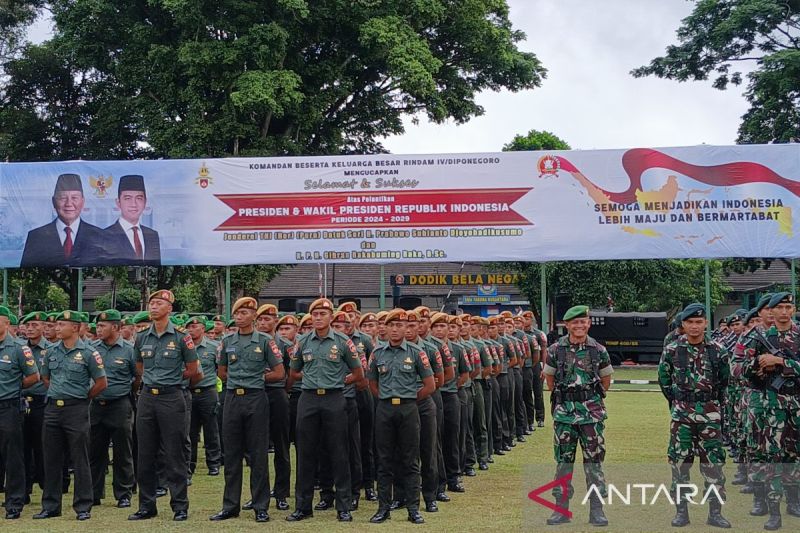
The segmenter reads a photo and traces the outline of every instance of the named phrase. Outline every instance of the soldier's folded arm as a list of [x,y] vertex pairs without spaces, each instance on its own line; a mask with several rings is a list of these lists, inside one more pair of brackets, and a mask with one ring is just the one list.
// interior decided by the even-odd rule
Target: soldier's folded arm
[[189,361],[185,362],[185,369],[182,374],[182,378],[191,380],[198,374],[198,370],[199,364],[197,358],[193,361]]
[[432,375],[422,378],[422,386],[417,392],[417,400],[422,400],[428,397],[435,392],[436,387]]
[[88,394],[89,400],[94,398],[107,388],[108,385],[106,376],[102,376],[95,379],[93,385],[90,390]]
[[35,384],[39,381],[40,377],[39,371],[24,377],[22,381],[22,389],[27,388]]

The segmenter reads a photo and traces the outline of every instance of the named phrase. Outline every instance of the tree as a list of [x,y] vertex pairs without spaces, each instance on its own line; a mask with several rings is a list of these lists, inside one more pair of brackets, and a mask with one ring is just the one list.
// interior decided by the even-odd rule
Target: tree
[[[402,117],[424,115],[438,124],[449,119],[460,124],[484,112],[475,97],[483,90],[524,90],[539,86],[546,72],[534,54],[516,48],[525,35],[512,27],[505,0],[420,0],[412,2],[354,2],[347,0],[193,0],[54,0],[49,3],[55,25],[54,39],[38,47],[29,47],[18,62],[31,63],[27,73],[19,66],[8,90],[36,85],[33,66],[44,63],[43,54],[58,63],[43,70],[59,74],[57,90],[69,94],[78,89],[84,104],[101,103],[84,109],[91,130],[101,114],[113,114],[104,121],[129,132],[134,141],[146,142],[152,157],[197,157],[294,154],[373,153],[383,151],[379,138],[404,132]],[[4,125],[12,132],[32,119],[33,101],[12,104],[23,116]],[[123,152],[130,149],[129,142],[108,143]],[[45,116],[56,112],[39,101]],[[8,154],[12,159],[26,155],[18,149]],[[79,87],[69,87],[67,72]]]
[[[94,306],[95,310],[99,311],[113,308],[125,312],[132,312],[141,310],[141,301],[140,292],[136,289],[132,287],[126,287],[121,289],[117,290],[115,294],[109,293],[99,296],[95,299]],[[114,298],[116,303],[111,303]]]
[[551,132],[545,131],[534,130],[529,131],[525,136],[520,135],[516,135],[509,144],[504,145],[503,151],[530,151],[553,150],[570,150],[571,148],[569,144]]
[[719,89],[743,83],[742,73],[735,65],[751,62],[755,64],[755,70],[747,76],[749,81],[745,95],[751,106],[740,125],[738,141],[745,143],[790,142],[800,137],[800,0],[697,0],[694,10],[682,22],[677,32],[679,44],[668,46],[665,55],[652,60],[650,64],[633,70],[632,74],[637,77],[651,75],[678,81],[703,80],[714,77],[713,86]]

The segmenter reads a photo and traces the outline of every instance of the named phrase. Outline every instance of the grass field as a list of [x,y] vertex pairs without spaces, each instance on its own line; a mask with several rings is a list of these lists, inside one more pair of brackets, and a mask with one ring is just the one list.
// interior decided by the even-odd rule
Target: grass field
[[[19,532],[127,531],[241,531],[255,529],[304,532],[309,531],[420,530],[427,527],[438,532],[507,531],[580,531],[597,530],[586,524],[586,512],[579,507],[571,525],[548,527],[543,523],[550,511],[526,499],[527,492],[551,479],[554,468],[552,445],[552,427],[549,422],[506,456],[496,458],[489,471],[464,480],[467,492],[463,494],[451,494],[452,502],[440,504],[440,513],[424,514],[426,525],[414,526],[406,522],[404,510],[393,513],[391,522],[380,525],[369,524],[368,520],[377,508],[377,503],[362,501],[352,524],[338,524],[332,511],[314,513],[314,518],[297,524],[286,523],[284,518],[288,513],[270,509],[271,522],[255,525],[252,512],[243,512],[239,518],[220,523],[209,522],[207,517],[221,509],[223,477],[207,477],[204,467],[195,475],[193,485],[189,488],[190,517],[187,523],[173,523],[167,497],[159,499],[159,515],[156,519],[138,523],[126,521],[126,517],[133,510],[115,509],[113,500],[106,500],[102,506],[94,508],[90,522],[77,522],[71,509],[71,494],[65,496],[64,517],[44,521],[33,521],[30,516],[40,510],[38,488],[34,495],[34,504],[26,508],[21,519],[13,523],[0,521],[0,530]],[[669,420],[665,403],[660,393],[611,392],[607,400],[609,415],[606,434],[608,481],[614,483],[614,472],[621,467],[637,469],[645,478],[658,470],[656,483],[668,480],[665,456]],[[668,525],[674,511],[662,501],[661,505],[623,511],[620,507],[605,508],[611,523],[610,531],[676,531]],[[747,516],[752,498],[738,493],[738,488],[728,485],[729,500],[723,512],[732,522],[736,531],[760,531],[765,519]],[[705,524],[706,508],[693,508],[691,512],[692,524],[683,531],[708,531]],[[784,531],[798,531],[800,520],[784,515]],[[583,484],[580,465],[576,469],[576,489]],[[726,466],[728,478],[732,477],[734,465]],[[701,479],[695,466],[692,480]],[[248,498],[249,490],[244,488],[243,502]]]

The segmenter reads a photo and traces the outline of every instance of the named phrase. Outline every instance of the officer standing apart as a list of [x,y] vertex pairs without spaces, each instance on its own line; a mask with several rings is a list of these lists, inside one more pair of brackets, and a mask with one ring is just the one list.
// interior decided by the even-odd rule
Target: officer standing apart
[[216,415],[219,408],[219,396],[217,390],[217,364],[216,357],[219,344],[206,336],[206,317],[201,315],[192,317],[185,324],[187,331],[192,338],[198,358],[203,376],[201,380],[191,389],[192,405],[191,409],[190,432],[191,451],[190,458],[190,472],[192,476],[196,470],[200,432],[202,427],[206,463],[209,476],[218,476],[221,463],[220,438]]
[[309,306],[313,331],[300,338],[297,350],[291,356],[289,386],[296,380],[302,380],[303,392],[298,400],[296,429],[297,449],[296,510],[287,517],[287,521],[298,521],[314,516],[311,507],[314,490],[314,478],[317,470],[318,450],[320,441],[328,452],[332,467],[336,492],[337,520],[342,521],[353,521],[350,513],[351,485],[347,447],[348,443],[347,424],[342,423],[342,415],[346,409],[346,401],[342,392],[343,386],[359,382],[365,377],[356,347],[349,338],[331,328],[334,307],[330,300],[321,297]]
[[135,482],[132,449],[133,410],[130,398],[131,391],[138,389],[140,382],[133,353],[133,347],[120,336],[121,315],[118,311],[111,309],[98,314],[97,329],[98,340],[94,344],[94,348],[101,354],[107,377],[108,387],[93,400],[90,409],[91,432],[90,445],[90,459],[93,487],[94,505],[98,505],[104,496],[109,444],[113,444],[113,492],[119,508],[127,508],[131,506],[131,497]]
[[188,517],[188,497],[186,473],[187,464],[184,453],[186,404],[183,398],[182,380],[194,378],[199,371],[199,365],[193,341],[189,335],[179,333],[169,319],[174,301],[174,294],[168,290],[158,290],[150,296],[148,308],[152,325],[137,335],[133,350],[137,361],[137,370],[142,373],[143,385],[137,411],[139,510],[130,516],[127,520],[141,520],[156,517],[157,462],[159,450],[163,449],[168,487],[175,521],[185,521]]
[[[580,440],[587,488],[593,485],[605,496],[606,485],[601,466],[605,456],[604,421],[607,417],[603,399],[610,385],[613,370],[608,353],[604,347],[587,334],[591,324],[588,305],[569,308],[563,317],[568,333],[550,346],[543,372],[549,389],[553,396],[554,446],[557,465],[555,480],[573,472],[577,445]],[[589,524],[600,526],[609,524],[602,510],[602,500],[594,493],[590,500]],[[569,500],[573,494],[573,488],[570,482],[567,493],[563,495],[560,484],[553,489],[556,504],[565,509],[569,509]],[[553,525],[569,522],[570,518],[555,510],[546,523]]]
[[70,458],[75,475],[73,505],[78,520],[89,520],[93,501],[92,492],[92,480],[89,461],[89,437],[90,433],[89,402],[108,387],[102,356],[89,344],[78,338],[81,325],[85,320],[83,313],[72,311],[64,311],[56,317],[58,342],[48,352],[41,374],[48,389],[48,402],[45,408],[43,437],[44,447],[44,467],[45,485],[42,497],[42,511],[33,516],[34,520],[61,516],[62,484],[62,469],[66,457]]
[[[707,487],[714,486],[722,499],[725,495],[723,466],[725,462],[725,453],[721,439],[721,419],[720,396],[727,384],[730,374],[724,349],[705,335],[707,323],[705,307],[698,303],[688,304],[681,314],[684,334],[673,341],[664,349],[658,369],[659,382],[662,392],[670,403],[671,422],[668,457],[672,470],[672,490],[677,510],[671,526],[682,527],[689,524],[688,502],[675,493],[677,485],[689,483],[689,473],[696,452],[700,457],[700,470]],[[709,498],[709,513],[707,524],[715,527],[730,528],[730,523],[721,515],[722,501],[714,496]]]
[[[429,397],[435,390],[435,384],[429,360],[425,352],[419,346],[408,343],[405,339],[407,315],[403,309],[395,309],[387,314],[385,321],[388,332],[388,344],[379,345],[373,353],[369,367],[369,384],[371,392],[378,400],[375,419],[375,429],[377,456],[377,478],[379,509],[369,521],[379,524],[390,518],[392,478],[399,493],[397,499],[406,502],[409,521],[415,524],[423,524],[424,520],[419,512],[420,482],[419,448],[420,444],[420,420],[416,401]],[[418,390],[417,383],[418,377],[423,385]],[[391,472],[394,464],[399,471]]]
[[23,415],[21,411],[20,394],[21,389],[30,386],[39,381],[39,372],[31,349],[16,342],[8,331],[10,323],[9,317],[11,313],[7,307],[0,306],[0,459],[5,470],[7,482],[5,486],[6,497],[5,501],[6,519],[18,519],[24,506],[26,491],[26,481],[23,448]]

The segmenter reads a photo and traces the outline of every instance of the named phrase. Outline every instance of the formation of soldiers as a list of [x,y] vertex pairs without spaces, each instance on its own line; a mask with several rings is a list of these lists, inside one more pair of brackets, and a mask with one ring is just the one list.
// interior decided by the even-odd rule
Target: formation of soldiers
[[[586,385],[586,372],[598,371],[606,383],[610,372],[607,353],[595,344],[546,348],[546,335],[533,327],[532,312],[484,317],[431,312],[428,307],[362,314],[351,301],[335,307],[329,299],[315,300],[305,316],[279,315],[277,307],[246,297],[234,302],[231,318],[173,313],[174,293],[164,289],[151,294],[147,310],[127,317],[112,309],[98,313],[93,324],[83,312],[29,313],[18,323],[8,308],[0,307],[0,461],[5,470],[6,519],[19,519],[36,483],[42,488],[42,509],[32,518],[45,519],[62,515],[62,496],[74,482],[73,509],[78,520],[86,520],[105,497],[106,473],[111,469],[113,497],[118,508],[129,508],[138,490],[138,507],[128,520],[143,520],[158,516],[157,498],[168,495],[175,522],[188,520],[190,482],[198,467],[198,448],[201,431],[208,476],[225,475],[222,509],[209,518],[214,522],[238,517],[241,510],[253,510],[256,522],[268,522],[271,498],[277,510],[290,511],[290,445],[294,443],[297,462],[294,509],[285,520],[298,521],[312,517],[314,512],[335,508],[339,521],[350,522],[361,498],[379,503],[371,523],[389,520],[391,511],[404,508],[412,524],[424,523],[420,508],[432,513],[454,493],[466,492],[461,476],[474,476],[521,442],[545,421],[539,361],[548,382],[564,382],[555,412],[558,442],[574,434],[573,445],[556,446],[560,464],[573,463],[577,438],[597,462],[602,460],[602,414],[595,405],[576,419],[577,385]],[[244,461],[250,466],[250,501],[241,503]],[[592,435],[580,430],[584,418],[592,420]],[[273,451],[274,481],[270,487],[269,451]],[[319,487],[319,501],[313,505],[315,487]],[[113,450],[113,465],[109,465],[109,445]],[[566,355],[567,366],[556,362]]]
[[[707,487],[714,487],[718,497],[709,498],[708,525],[724,528],[732,527],[720,512],[726,496],[723,468],[727,457],[726,446],[738,466],[732,485],[744,485],[740,492],[753,494],[752,516],[769,516],[763,529],[776,530],[782,527],[781,500],[786,497],[786,514],[800,517],[800,463],[798,442],[800,427],[800,328],[794,321],[796,309],[793,294],[786,292],[764,295],[751,310],[741,309],[722,320],[710,336],[706,335],[707,320],[705,308],[700,304],[690,304],[679,314],[675,328],[665,339],[665,347],[659,367],[659,380],[662,391],[670,404],[671,424],[668,458],[672,468],[673,491],[678,484],[688,483],[690,466],[696,456],[700,461],[700,471]],[[677,528],[689,524],[688,501],[676,499],[677,513],[671,524]]]

